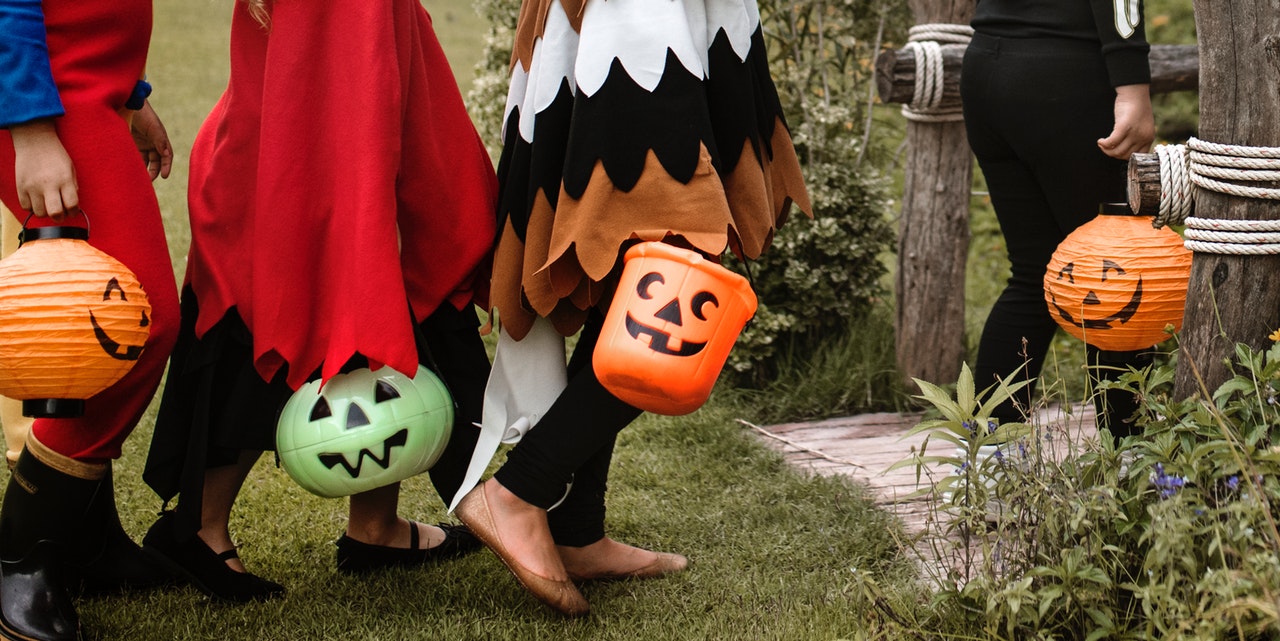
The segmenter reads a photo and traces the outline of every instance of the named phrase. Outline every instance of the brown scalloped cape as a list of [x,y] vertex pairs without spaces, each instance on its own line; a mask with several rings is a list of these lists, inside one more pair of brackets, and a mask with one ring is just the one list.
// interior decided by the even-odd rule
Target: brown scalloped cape
[[768,68],[755,0],[710,4],[695,0],[526,0],[518,22],[499,176],[498,243],[490,298],[504,329],[516,340],[526,336],[536,316],[546,317],[566,337],[581,327],[588,309],[602,303],[614,286],[622,248],[637,240],[664,240],[719,257],[727,248],[750,260],[764,252],[794,204],[807,214],[811,210],[793,145]]

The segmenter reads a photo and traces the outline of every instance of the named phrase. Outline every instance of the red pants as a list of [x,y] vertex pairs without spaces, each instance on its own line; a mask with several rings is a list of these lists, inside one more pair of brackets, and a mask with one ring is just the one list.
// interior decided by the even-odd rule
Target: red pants
[[[145,350],[131,371],[117,383],[87,401],[84,416],[72,419],[37,419],[32,429],[37,439],[55,452],[81,461],[98,462],[120,457],[121,446],[153,398],[178,332],[178,309],[176,285],[159,208],[150,179],[120,110],[143,70],[150,33],[151,4],[149,0],[112,0],[111,2],[44,3],[50,60],[66,113],[55,121],[60,138],[75,166],[81,206],[90,218],[90,244],[116,258],[138,276],[152,307],[150,334]],[[16,197],[13,143],[7,131],[0,131],[0,197],[20,220],[27,218]]]

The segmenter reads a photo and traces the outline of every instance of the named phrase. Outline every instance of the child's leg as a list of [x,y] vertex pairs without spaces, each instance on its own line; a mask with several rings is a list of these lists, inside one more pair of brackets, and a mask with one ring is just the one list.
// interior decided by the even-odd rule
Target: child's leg
[[[222,553],[234,549],[235,545],[229,533],[229,520],[234,503],[245,480],[262,453],[258,451],[244,450],[235,464],[210,469],[206,471],[201,509],[201,528],[198,533],[199,538],[215,553]],[[245,568],[238,557],[226,559],[226,565],[239,572],[244,572]]]
[[[0,397],[0,421],[3,425],[4,436],[7,449],[6,456],[10,466],[15,463],[22,449],[32,424],[32,419],[21,414],[21,401],[14,399]],[[0,256],[7,256],[17,249],[17,237],[20,226],[12,214],[4,205],[0,203]]]

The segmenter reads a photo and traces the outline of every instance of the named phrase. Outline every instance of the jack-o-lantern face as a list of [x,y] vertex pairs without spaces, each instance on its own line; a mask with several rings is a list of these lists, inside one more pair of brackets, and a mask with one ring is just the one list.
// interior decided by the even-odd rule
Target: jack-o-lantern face
[[375,489],[421,473],[433,465],[447,443],[453,420],[453,404],[440,380],[421,366],[413,380],[386,367],[374,372],[364,368],[333,377],[321,388],[318,380],[305,385],[293,395],[282,411],[277,430],[277,447],[283,467],[301,486],[321,496],[334,497]]
[[[1136,280],[1130,290],[1123,277],[1127,276],[1126,270],[1112,260],[1102,259],[1099,283],[1107,285],[1101,297],[1097,288],[1087,289],[1078,302],[1081,315],[1077,318],[1059,302],[1056,294],[1053,289],[1049,290],[1051,303],[1062,321],[1083,329],[1111,329],[1114,322],[1127,323],[1136,314],[1142,302],[1143,285],[1141,274],[1136,275]],[[1072,261],[1061,268],[1057,277],[1058,281],[1066,280],[1073,286],[1078,286],[1075,279],[1076,263]],[[1110,301],[1125,300],[1121,306],[1108,305],[1103,299],[1103,295]],[[1127,300],[1122,299],[1128,293]]]
[[[150,333],[151,308],[143,285],[125,265],[85,242],[88,233],[81,228],[48,227],[0,262],[0,394],[23,400],[58,399],[87,399],[125,377],[143,353]],[[51,411],[40,415],[72,416]]]
[[[682,311],[679,297],[674,297],[666,300],[651,316],[655,321],[661,321],[668,330],[660,329],[657,322],[646,323],[636,319],[635,315],[653,309],[649,306],[637,305],[628,311],[625,320],[627,330],[631,337],[638,339],[643,335],[650,336],[648,346],[652,351],[668,355],[683,357],[695,355],[702,351],[707,344],[706,340],[695,340],[699,335],[696,328],[685,326],[686,317]],[[719,301],[713,292],[697,291],[688,301],[688,311],[699,323],[706,323],[708,319],[707,307],[719,308]],[[637,296],[644,301],[656,300],[651,290],[655,284],[665,284],[665,279],[659,272],[648,272],[639,279],[636,289]],[[674,328],[688,330],[681,336],[674,336]]]
[[1058,246],[1046,267],[1043,282],[1047,311],[1066,332],[1101,350],[1112,351],[1133,351],[1149,348],[1167,338],[1166,327],[1180,327],[1191,264],[1191,252],[1185,249],[1181,236],[1168,229],[1154,229],[1151,217],[1104,214],[1071,232]]
[[[354,464],[350,462],[346,452],[321,452],[317,454],[317,460],[329,470],[341,466],[351,478],[359,478],[366,456],[383,470],[390,467],[393,448],[406,445],[408,438],[408,428],[401,428],[380,441],[371,443],[350,455],[355,459]],[[346,416],[342,423],[346,430],[368,430],[372,432],[372,423],[360,399],[350,399],[345,409]],[[390,380],[380,379],[374,382],[373,403],[378,404],[389,403],[402,397]],[[327,396],[322,394],[314,403],[308,420],[313,422],[334,418]],[[365,445],[366,441],[362,439],[355,441],[354,445]],[[378,449],[380,445],[380,453],[376,453],[369,448]]]
[[[91,324],[94,330],[95,337],[105,353],[116,360],[136,361],[143,351],[144,345],[123,345],[110,337],[91,309],[89,312]],[[111,278],[106,285],[103,296],[103,301],[110,301],[114,292],[118,292],[120,301],[128,302],[127,294],[116,278]],[[144,328],[150,326],[146,308],[139,311],[140,319],[137,327]]]
[[737,336],[756,309],[756,299],[746,279],[693,251],[650,240],[628,248],[617,291],[609,307],[592,358],[592,367],[602,386],[617,398],[639,409],[670,415],[686,414],[700,406],[708,397]]

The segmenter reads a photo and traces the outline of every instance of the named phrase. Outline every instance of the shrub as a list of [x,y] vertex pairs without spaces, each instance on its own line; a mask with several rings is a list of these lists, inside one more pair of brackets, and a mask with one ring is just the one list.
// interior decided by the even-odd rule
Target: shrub
[[[1147,0],[1145,13],[1147,37],[1154,44],[1196,44],[1196,31],[1192,3],[1185,0]],[[1194,135],[1198,128],[1198,91],[1182,91],[1152,96],[1157,128],[1157,142],[1179,143]]]
[[1280,427],[1280,343],[1260,352],[1237,346],[1234,377],[1212,393],[1185,400],[1172,399],[1173,367],[1164,365],[1127,373],[1115,385],[1137,392],[1145,402],[1137,417],[1146,433],[1115,445],[1104,430],[1097,442],[1077,443],[1061,426],[1000,426],[1001,434],[956,428],[987,424],[984,407],[977,406],[966,368],[953,399],[928,386],[923,397],[943,415],[916,428],[958,449],[938,455],[921,452],[913,463],[938,462],[958,469],[934,490],[946,511],[935,520],[941,550],[950,555],[934,602],[940,611],[965,613],[972,632],[994,639],[1270,639],[1280,635],[1280,532],[1275,519],[1280,501],[1280,458],[1271,435]]
[[[884,32],[904,33],[910,19],[905,5],[863,0],[761,0],[760,7],[775,80],[802,166],[813,205],[813,220],[797,215],[779,231],[771,249],[749,267],[761,306],[752,324],[743,332],[728,363],[738,383],[758,387],[776,376],[781,359],[804,359],[818,349],[828,337],[842,335],[885,294],[883,256],[892,250],[894,236],[887,213],[890,209],[886,180],[870,163],[888,160],[883,141],[874,137],[868,98],[875,58]],[[737,268],[737,260],[726,261]]]

